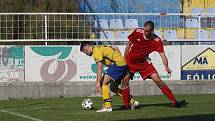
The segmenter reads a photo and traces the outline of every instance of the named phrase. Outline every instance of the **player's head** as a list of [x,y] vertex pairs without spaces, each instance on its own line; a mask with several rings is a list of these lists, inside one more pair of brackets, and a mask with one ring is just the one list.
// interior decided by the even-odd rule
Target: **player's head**
[[80,46],[80,51],[84,53],[89,56],[92,56],[93,53],[92,52],[93,45],[92,42],[91,42],[85,41],[87,42],[82,42]]
[[144,24],[144,30],[146,35],[148,35],[152,33],[153,31],[154,33],[154,23],[151,21],[146,21]]

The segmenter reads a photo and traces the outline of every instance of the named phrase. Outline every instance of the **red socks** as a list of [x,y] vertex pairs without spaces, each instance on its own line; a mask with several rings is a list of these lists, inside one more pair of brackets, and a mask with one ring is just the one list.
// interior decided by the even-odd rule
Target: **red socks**
[[128,87],[124,89],[122,89],[122,97],[124,105],[126,108],[129,108],[130,102],[130,96],[129,98],[130,94],[130,88]]
[[[173,104],[174,105],[176,105],[176,100],[174,96],[171,91],[166,84],[161,88],[160,88],[163,93]],[[125,107],[128,108],[130,104],[130,96],[129,98],[130,94],[130,88],[128,87],[129,88],[122,89],[122,94],[123,102]]]
[[166,97],[174,104],[172,105],[176,105],[176,100],[174,96],[171,91],[166,84],[161,88],[160,88],[164,95],[166,95]]

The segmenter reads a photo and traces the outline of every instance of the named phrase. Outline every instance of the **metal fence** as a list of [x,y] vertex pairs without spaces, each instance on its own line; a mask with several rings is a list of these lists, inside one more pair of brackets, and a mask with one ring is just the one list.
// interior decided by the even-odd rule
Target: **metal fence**
[[138,27],[142,27],[145,21],[150,20],[155,23],[155,33],[162,38],[168,41],[213,41],[215,37],[215,14],[201,14],[203,15],[195,14],[169,13],[0,13],[0,40],[5,42],[12,41],[83,41],[87,40],[96,41],[126,41],[128,36],[134,29]]

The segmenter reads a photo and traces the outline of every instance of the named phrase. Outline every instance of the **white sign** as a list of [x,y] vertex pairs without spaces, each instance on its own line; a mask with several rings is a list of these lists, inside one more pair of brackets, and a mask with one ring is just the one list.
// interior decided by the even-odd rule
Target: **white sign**
[[[28,81],[51,81],[55,82],[56,81],[60,82],[73,81],[94,81],[96,80],[96,76],[97,66],[95,62],[92,57],[88,56],[81,52],[80,51],[80,46],[26,46],[25,49],[25,80]],[[173,72],[171,77],[168,77],[166,72],[165,72],[163,64],[160,57],[159,57],[158,53],[154,53],[150,54],[150,58],[152,59],[152,62],[155,67],[159,73],[162,79],[167,80],[179,80],[180,78],[180,46],[165,46],[166,54],[168,58],[169,62],[169,65]],[[134,80],[142,80],[141,76],[137,73],[136,73],[134,77]],[[125,46],[118,46],[123,55],[124,53]],[[104,71],[108,68],[104,66],[103,71]]]
[[77,59],[78,56],[77,56],[79,48],[75,46],[26,46],[25,49],[25,80],[28,81],[51,81],[55,82],[56,81],[63,82],[77,80],[76,73],[77,75],[77,67],[76,63]]

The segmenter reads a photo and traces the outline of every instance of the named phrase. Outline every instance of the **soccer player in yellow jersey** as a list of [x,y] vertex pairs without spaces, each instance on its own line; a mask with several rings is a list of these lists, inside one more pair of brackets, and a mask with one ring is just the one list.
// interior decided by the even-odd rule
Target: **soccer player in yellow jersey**
[[[111,99],[110,95],[109,86],[110,82],[113,83],[121,84],[122,81],[121,89],[122,87],[122,97],[124,104],[125,108],[127,108],[128,109],[130,105],[130,91],[128,81],[124,81],[124,80],[128,80],[130,79],[129,73],[129,69],[124,58],[121,54],[118,48],[114,47],[101,45],[102,46],[93,45],[89,42],[83,42],[80,47],[80,51],[84,53],[89,56],[92,56],[97,64],[97,70],[96,87],[96,91],[102,93],[102,95],[104,102],[104,107],[96,112],[111,112],[112,110],[111,103]],[[100,84],[100,80],[102,80],[102,68],[103,64],[107,66],[108,66],[107,72],[104,74],[104,78],[102,82],[102,84]],[[125,83],[122,82],[127,82]]]

